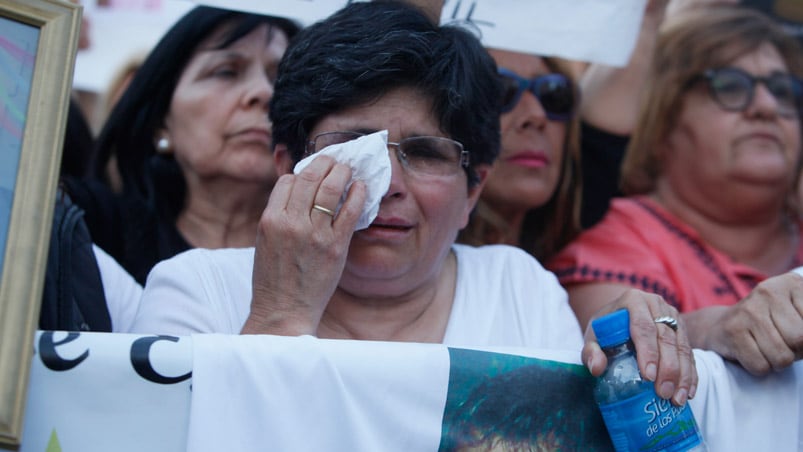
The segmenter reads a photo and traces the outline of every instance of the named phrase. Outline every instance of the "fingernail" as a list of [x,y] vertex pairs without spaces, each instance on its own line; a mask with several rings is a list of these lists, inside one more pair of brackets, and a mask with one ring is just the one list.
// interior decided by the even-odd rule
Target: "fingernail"
[[688,399],[692,399],[694,398],[696,394],[697,387],[696,385],[692,385],[689,390],[689,392]]
[[681,388],[682,389],[678,390],[674,397],[674,401],[676,405],[681,406],[682,406],[686,403],[687,399],[687,392],[686,390]]
[[660,396],[665,399],[668,399],[672,397],[675,391],[675,385],[671,382],[667,381],[662,383],[660,387]]
[[587,367],[590,373],[592,371],[593,367],[594,361],[593,357],[590,357],[587,362]]
[[647,365],[645,378],[650,381],[655,381],[657,374],[657,366],[653,363],[651,363]]

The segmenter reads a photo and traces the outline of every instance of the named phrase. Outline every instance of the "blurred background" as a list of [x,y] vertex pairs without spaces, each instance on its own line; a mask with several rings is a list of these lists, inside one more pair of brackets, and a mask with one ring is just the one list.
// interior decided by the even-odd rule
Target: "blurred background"
[[[202,4],[263,12],[291,18],[304,25],[322,18],[345,4],[346,0],[239,0],[235,1],[213,0],[200,1],[178,0],[71,0],[82,5],[84,19],[74,75],[74,95],[93,131],[97,132],[109,109],[142,59],[165,31],[182,15],[196,5]],[[746,4],[777,17],[791,33],[803,39],[803,0],[740,0]],[[482,10],[484,3],[480,1],[452,0],[414,0],[435,10],[442,8],[444,17],[457,15],[482,24],[482,15],[497,14],[497,11]],[[528,8],[531,3],[514,0],[496,0],[494,5],[509,5],[509,10]],[[488,27],[491,32],[503,30],[520,42],[521,30],[517,31],[505,26]],[[526,33],[533,29],[531,21]],[[522,14],[512,14],[520,20]],[[636,0],[633,5],[644,4]],[[689,0],[672,0],[678,3]],[[539,48],[540,53],[549,53]],[[552,21],[551,25],[562,21]]]

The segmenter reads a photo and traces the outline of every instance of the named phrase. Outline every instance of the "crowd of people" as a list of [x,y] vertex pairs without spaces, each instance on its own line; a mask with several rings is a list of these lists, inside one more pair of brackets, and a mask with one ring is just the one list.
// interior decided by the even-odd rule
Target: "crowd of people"
[[[311,335],[323,338],[441,343],[458,346],[510,346],[576,350],[593,375],[602,373],[607,362],[589,327],[591,320],[618,309],[628,308],[640,368],[661,396],[680,406],[695,395],[697,380],[692,348],[711,349],[758,375],[786,368],[803,357],[803,278],[789,271],[803,265],[800,199],[803,52],[797,40],[765,14],[730,2],[649,0],[632,59],[622,68],[575,64],[559,58],[484,47],[473,33],[458,26],[440,26],[407,1],[354,2],[320,22],[304,27],[283,18],[199,6],[176,23],[137,68],[98,135],[83,175],[64,174],[63,189],[83,211],[105,282],[129,275],[143,288],[122,300],[108,300],[113,331],[180,335],[196,333]],[[354,227],[366,207],[367,181],[352,180],[352,166],[318,150],[386,130],[392,175],[373,222],[365,230]],[[668,317],[678,320],[675,329],[654,320]],[[313,160],[301,171],[293,168],[308,156]]]

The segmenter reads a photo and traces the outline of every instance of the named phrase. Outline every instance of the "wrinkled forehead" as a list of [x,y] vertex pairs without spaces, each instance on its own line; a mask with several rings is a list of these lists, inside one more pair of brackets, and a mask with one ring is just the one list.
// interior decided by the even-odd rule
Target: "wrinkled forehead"
[[196,48],[194,53],[232,48],[242,44],[244,39],[248,36],[259,33],[264,36],[265,45],[269,44],[276,36],[280,34],[286,42],[287,38],[285,34],[279,27],[273,26],[269,22],[251,21],[247,22],[243,20],[232,19],[218,25],[205,39],[201,40]]

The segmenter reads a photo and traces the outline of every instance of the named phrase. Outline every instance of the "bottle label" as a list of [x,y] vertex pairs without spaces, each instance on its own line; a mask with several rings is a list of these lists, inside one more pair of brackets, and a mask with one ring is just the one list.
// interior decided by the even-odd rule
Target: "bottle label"
[[674,406],[670,401],[659,397],[652,391],[646,391],[621,401],[600,405],[600,410],[616,451],[685,451],[700,444],[701,438],[691,410],[687,404],[681,407]]

